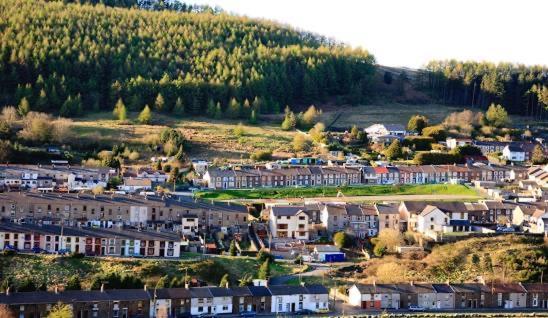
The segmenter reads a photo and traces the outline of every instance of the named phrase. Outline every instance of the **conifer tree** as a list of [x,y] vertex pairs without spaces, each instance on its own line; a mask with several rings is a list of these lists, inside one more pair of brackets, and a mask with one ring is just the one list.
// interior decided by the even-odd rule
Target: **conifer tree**
[[240,115],[240,105],[236,99],[234,98],[233,97],[230,101],[228,106],[225,112],[228,117],[231,118],[238,118]]
[[249,120],[250,125],[251,124],[257,124],[257,116],[256,111],[254,108],[251,112]]
[[217,102],[215,109],[215,111],[214,118],[217,119],[221,119],[223,115],[222,112],[222,110],[220,102]]
[[183,115],[185,111],[184,108],[183,102],[181,97],[178,97],[176,100],[173,110],[173,113],[177,115]]
[[165,102],[163,97],[161,93],[159,93],[156,98],[155,101],[155,105],[154,103],[155,109],[159,112],[165,111],[164,110],[165,106]]
[[23,117],[27,115],[30,111],[30,105],[26,97],[23,97],[20,102],[18,106],[18,112],[21,117]]
[[125,121],[127,118],[127,112],[125,104],[124,104],[122,99],[120,98],[117,102],[114,108],[113,113],[114,117],[119,121]]
[[151,113],[151,111],[148,105],[145,105],[144,109],[141,112],[138,117],[137,121],[141,124],[150,124],[152,116]]
[[214,101],[211,99],[208,100],[207,110],[206,112],[208,117],[213,118],[215,117],[216,109],[216,107]]

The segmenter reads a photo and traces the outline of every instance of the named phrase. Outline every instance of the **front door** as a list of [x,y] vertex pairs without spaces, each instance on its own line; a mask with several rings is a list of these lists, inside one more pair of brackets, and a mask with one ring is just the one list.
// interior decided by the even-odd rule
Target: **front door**
[[291,312],[295,312],[295,303],[292,303],[291,306]]

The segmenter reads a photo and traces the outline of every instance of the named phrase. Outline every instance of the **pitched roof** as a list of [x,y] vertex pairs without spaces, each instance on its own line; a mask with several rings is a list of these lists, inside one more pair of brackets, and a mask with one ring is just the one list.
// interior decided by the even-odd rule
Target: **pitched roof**
[[432,284],[432,286],[437,293],[453,293],[454,291],[451,286],[452,285],[446,284]]
[[399,204],[397,203],[378,203],[374,205],[379,214],[399,214]]
[[495,283],[493,284],[492,285],[492,291],[496,293],[525,293],[527,292],[525,288],[521,285],[518,283]]
[[307,288],[308,294],[329,294],[329,293],[328,289],[324,286],[319,284],[312,284],[310,285],[305,285],[306,290]]
[[195,288],[190,288],[191,298],[212,298],[213,296],[208,287],[197,287]]
[[530,293],[548,293],[548,284],[544,283],[522,283],[523,287]]
[[455,292],[460,293],[471,293],[486,292],[490,292],[490,290],[486,285],[477,283],[461,283],[459,284],[451,284],[451,286]]
[[271,209],[274,216],[294,216],[303,211],[305,207],[299,206],[272,206]]
[[213,297],[225,297],[232,296],[233,294],[231,289],[230,288],[222,287],[209,287],[209,289]]
[[263,286],[249,286],[248,288],[253,296],[256,297],[265,297],[270,296],[272,295],[270,291],[267,287]]
[[308,291],[305,287],[301,286],[283,285],[273,285],[268,287],[272,295],[291,295],[302,294],[306,294],[309,292]]

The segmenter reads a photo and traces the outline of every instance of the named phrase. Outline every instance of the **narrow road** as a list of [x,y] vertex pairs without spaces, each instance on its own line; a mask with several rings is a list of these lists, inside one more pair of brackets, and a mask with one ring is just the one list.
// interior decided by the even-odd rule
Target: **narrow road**
[[321,277],[327,274],[330,269],[328,264],[315,263],[313,264],[308,264],[312,269],[306,272],[299,274],[293,274],[274,277],[270,279],[269,283],[272,285],[282,285],[287,283],[287,281],[293,278],[297,278],[300,276],[304,277],[309,276]]

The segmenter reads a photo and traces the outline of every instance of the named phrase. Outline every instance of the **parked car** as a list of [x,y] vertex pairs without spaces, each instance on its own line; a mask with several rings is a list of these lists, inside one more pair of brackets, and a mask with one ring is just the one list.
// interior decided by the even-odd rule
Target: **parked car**
[[6,244],[4,248],[4,250],[6,250],[18,252],[19,250],[19,249],[11,245],[7,244]]
[[256,316],[256,312],[254,311],[244,311],[240,313],[240,317],[254,317]]
[[418,312],[426,311],[425,310],[425,308],[417,305],[411,305],[408,307],[409,311]]
[[49,252],[48,251],[43,249],[39,247],[34,247],[31,249],[33,253],[38,254],[49,254]]
[[315,314],[315,312],[311,310],[307,309],[303,309],[298,311],[294,314],[299,315],[310,315]]

